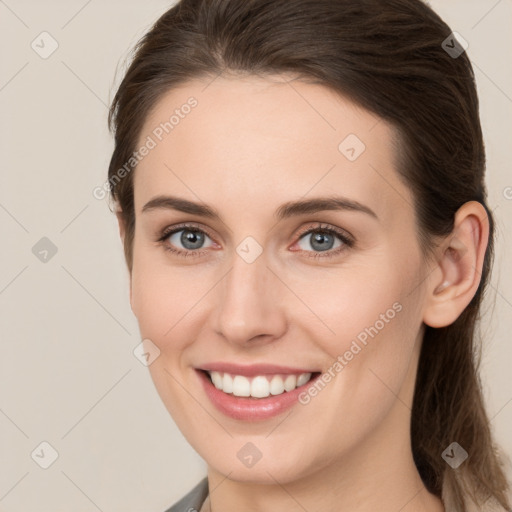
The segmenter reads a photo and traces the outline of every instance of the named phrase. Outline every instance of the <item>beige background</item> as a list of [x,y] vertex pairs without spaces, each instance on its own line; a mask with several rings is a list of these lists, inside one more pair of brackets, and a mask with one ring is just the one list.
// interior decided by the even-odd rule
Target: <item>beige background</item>
[[[0,0],[0,40],[2,51],[0,82],[0,138],[2,145],[0,203],[0,223],[2,235],[2,264],[0,268],[1,355],[0,360],[0,511],[149,511],[162,512],[205,475],[205,465],[187,444],[158,397],[147,370],[131,352],[140,342],[137,325],[128,302],[128,280],[115,220],[105,201],[93,198],[93,189],[104,183],[112,146],[106,123],[107,107],[120,79],[124,61],[133,45],[170,5],[167,1],[74,0],[68,1]],[[512,390],[511,381],[512,277],[507,264],[512,252],[512,179],[510,168],[512,101],[512,74],[510,65],[512,0],[437,0],[430,2],[452,28],[467,39],[481,98],[481,113],[488,155],[488,180],[490,204],[498,219],[497,261],[483,329],[486,342],[482,376],[494,433],[510,457],[512,453]],[[44,236],[51,240],[58,252],[42,263],[32,252],[33,246]],[[46,30],[58,44],[57,50],[45,60],[31,48],[32,40],[40,52],[51,50],[51,36],[37,36]],[[37,464],[50,461],[51,450],[41,442],[47,441],[59,455],[47,470]]]

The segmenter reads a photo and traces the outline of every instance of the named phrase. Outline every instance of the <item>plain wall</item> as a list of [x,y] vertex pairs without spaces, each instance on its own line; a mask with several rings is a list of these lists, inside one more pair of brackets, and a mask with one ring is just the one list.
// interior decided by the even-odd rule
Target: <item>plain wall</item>
[[[2,237],[2,264],[0,268],[0,331],[1,335],[0,378],[0,511],[151,511],[163,511],[206,475],[205,464],[182,437],[157,394],[147,370],[132,353],[141,340],[129,303],[129,285],[116,221],[105,200],[95,199],[93,190],[104,183],[113,145],[107,126],[107,107],[123,74],[124,62],[134,44],[171,4],[165,1],[48,1],[8,0],[0,3],[1,72],[0,76],[1,144],[0,222]],[[485,338],[482,376],[493,432],[509,457],[512,452],[512,390],[511,382],[512,276],[507,265],[512,251],[512,178],[510,170],[512,95],[512,73],[510,64],[512,4],[509,0],[432,0],[431,5],[469,44],[468,53],[474,66],[481,103],[481,116],[487,149],[489,202],[497,218],[496,262],[482,330]],[[33,41],[39,52],[49,51],[54,42],[40,32],[47,31],[59,46],[49,58],[42,58],[31,46]],[[58,459],[46,470],[34,461],[50,460],[52,450],[41,442],[48,442],[58,453]]]

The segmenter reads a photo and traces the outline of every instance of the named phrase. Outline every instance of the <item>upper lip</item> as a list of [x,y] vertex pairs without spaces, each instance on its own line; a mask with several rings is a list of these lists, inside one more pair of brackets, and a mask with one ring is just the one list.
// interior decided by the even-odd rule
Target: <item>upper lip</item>
[[243,365],[226,362],[212,362],[198,367],[199,370],[225,372],[234,375],[240,375],[249,377],[268,374],[294,374],[298,375],[304,373],[315,373],[315,370],[302,368],[295,368],[272,364],[258,363],[260,364]]

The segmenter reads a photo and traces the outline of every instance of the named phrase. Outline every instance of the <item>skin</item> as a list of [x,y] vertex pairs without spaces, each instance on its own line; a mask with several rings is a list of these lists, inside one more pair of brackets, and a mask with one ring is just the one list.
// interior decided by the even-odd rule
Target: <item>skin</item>
[[[396,174],[394,132],[387,123],[322,86],[291,80],[283,75],[271,77],[225,75],[215,79],[191,81],[161,97],[141,131],[138,145],[192,95],[199,103],[138,165],[133,179],[136,220],[130,288],[131,307],[139,323],[141,336],[156,345],[161,353],[149,367],[157,392],[185,437],[207,463],[211,497],[202,509],[227,512],[238,510],[265,511],[289,510],[443,512],[443,503],[424,488],[412,458],[409,429],[414,383],[424,324],[440,327],[454,322],[477,290],[488,236],[485,210],[476,202],[467,203],[457,212],[454,233],[438,242],[434,259],[426,261],[420,248],[411,192]],[[254,423],[234,420],[217,411],[206,396],[194,369],[210,361],[227,361],[245,364],[264,362],[327,371],[361,331],[372,325],[396,302],[403,308],[306,406],[298,404],[278,417]],[[334,193],[369,207],[378,218],[359,211],[323,211],[277,221],[274,212],[286,201],[328,196]],[[169,252],[157,241],[164,228],[188,221],[207,231],[200,256],[186,258]],[[321,253],[311,236],[300,233],[320,223],[348,231],[356,243],[331,258],[307,256]],[[162,193],[213,206],[220,213],[221,221],[163,208],[142,212],[143,205]],[[367,148],[355,161],[349,161],[337,147],[348,134],[356,134]],[[237,254],[236,247],[250,235],[264,251],[250,264]],[[263,456],[251,469],[239,461],[237,452],[250,441]],[[185,251],[178,234],[164,242]],[[124,234],[123,217],[118,213],[121,238]],[[331,254],[342,243],[334,236]]]

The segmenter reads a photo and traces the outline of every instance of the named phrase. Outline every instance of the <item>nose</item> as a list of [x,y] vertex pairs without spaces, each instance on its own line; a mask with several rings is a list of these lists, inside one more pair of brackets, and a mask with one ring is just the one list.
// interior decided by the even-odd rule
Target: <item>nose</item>
[[239,346],[249,344],[266,344],[282,336],[286,330],[287,320],[283,300],[286,300],[283,284],[270,269],[264,252],[254,261],[249,263],[234,252],[231,268],[218,286],[218,304],[216,310],[216,332],[228,342]]

